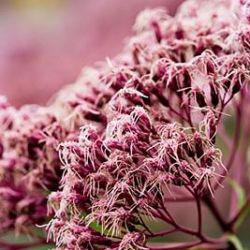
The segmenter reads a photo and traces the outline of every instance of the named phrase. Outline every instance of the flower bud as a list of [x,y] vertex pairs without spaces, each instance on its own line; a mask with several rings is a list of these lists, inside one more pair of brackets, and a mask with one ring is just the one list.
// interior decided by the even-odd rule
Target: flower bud
[[233,78],[232,80],[233,84],[233,86],[232,91],[233,95],[239,92],[243,83],[244,83],[245,79],[245,78],[244,74],[240,73],[236,73]]
[[214,108],[216,108],[219,102],[219,92],[216,88],[213,83],[210,83],[210,90],[211,102]]
[[205,99],[205,95],[203,91],[198,89],[195,89],[196,102],[198,103],[199,107],[200,107],[202,108],[207,106],[206,100]]
[[1,142],[0,140],[0,158],[1,160],[4,152],[4,147],[2,143]]
[[195,151],[198,158],[200,158],[204,153],[202,140],[200,134],[197,132],[195,132],[193,136],[194,143],[195,149],[197,151]]

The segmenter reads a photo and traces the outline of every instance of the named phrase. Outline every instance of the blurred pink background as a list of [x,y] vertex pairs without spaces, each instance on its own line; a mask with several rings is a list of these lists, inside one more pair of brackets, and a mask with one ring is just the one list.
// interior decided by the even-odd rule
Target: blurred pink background
[[163,0],[128,0],[124,1],[116,0],[42,0],[27,0],[23,1],[17,0],[10,0],[8,1],[1,1],[0,6],[0,94],[6,95],[12,104],[18,106],[28,103],[44,104],[60,87],[75,80],[79,74],[83,66],[88,65],[92,65],[97,61],[114,56],[122,47],[124,43],[124,39],[130,35],[133,23],[138,12],[148,7],[161,6],[166,6],[172,15],[182,0],[169,1]]

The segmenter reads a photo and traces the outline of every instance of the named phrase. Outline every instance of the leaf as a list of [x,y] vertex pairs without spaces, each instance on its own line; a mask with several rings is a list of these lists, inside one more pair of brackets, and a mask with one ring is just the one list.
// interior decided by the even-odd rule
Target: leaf
[[230,234],[229,236],[228,234],[228,239],[231,244],[234,244],[232,245],[236,248],[234,249],[240,250],[244,250],[244,249],[239,239],[236,235],[232,234]]
[[239,183],[232,179],[229,179],[229,183],[230,185],[233,189],[237,195],[238,201],[238,206],[239,210],[245,203],[247,198],[247,195],[244,189]]
[[248,206],[240,216],[237,221],[236,224],[236,228],[239,228],[242,223],[244,222],[246,217],[247,217],[248,213],[250,213],[250,205],[248,205]]

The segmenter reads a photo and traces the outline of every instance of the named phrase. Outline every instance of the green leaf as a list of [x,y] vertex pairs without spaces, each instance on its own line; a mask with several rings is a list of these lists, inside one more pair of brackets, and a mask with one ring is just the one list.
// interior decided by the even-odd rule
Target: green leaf
[[238,206],[239,210],[245,203],[247,198],[247,195],[244,189],[239,183],[232,179],[229,179],[229,183],[230,185],[233,189],[237,195],[238,201]]
[[231,244],[233,244],[234,247],[238,250],[244,250],[244,249],[239,239],[236,235],[230,234],[229,236],[228,234],[228,239]]
[[248,206],[240,216],[237,221],[236,224],[236,228],[239,228],[241,225],[245,220],[247,216],[250,212],[250,205],[248,205]]

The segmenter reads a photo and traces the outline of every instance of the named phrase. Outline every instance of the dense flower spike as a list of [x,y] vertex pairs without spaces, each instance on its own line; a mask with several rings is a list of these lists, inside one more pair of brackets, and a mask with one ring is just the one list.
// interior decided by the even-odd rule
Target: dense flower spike
[[[106,100],[96,109],[96,101],[91,109],[99,112],[95,119],[90,120],[81,130],[78,141],[63,143],[59,150],[65,170],[61,192],[56,193],[60,199],[55,210],[56,216],[51,225],[59,219],[66,223],[72,223],[76,218],[90,230],[96,222],[100,227],[100,234],[113,240],[112,249],[148,249],[147,241],[152,233],[145,222],[145,217],[157,219],[163,213],[167,222],[176,228],[175,222],[169,213],[165,200],[173,196],[190,194],[197,197],[209,195],[213,196],[215,187],[228,172],[222,162],[222,154],[215,144],[217,128],[226,106],[239,91],[249,77],[249,73],[246,69],[249,65],[249,58],[245,50],[246,43],[241,37],[244,33],[232,31],[236,27],[246,28],[235,19],[228,1],[203,1],[203,5],[198,7],[197,1],[188,1],[180,10],[175,18],[169,17],[163,9],[147,10],[141,13],[134,26],[136,33],[123,53],[112,61],[107,61],[108,72],[100,70],[100,77],[92,79],[94,86],[97,81],[104,91],[97,90],[98,100]],[[88,240],[89,248],[101,248],[105,243]],[[70,241],[63,244],[57,239],[57,245],[73,250]],[[60,230],[60,237],[66,239],[65,230]],[[86,242],[76,246],[83,249]],[[51,232],[57,237],[58,233],[53,229]],[[110,248],[110,241],[105,245]],[[205,10],[207,15],[203,21]],[[72,195],[75,199],[69,199]],[[206,22],[212,20],[211,24]]]
[[[158,248],[162,249],[185,249],[196,245],[210,244],[216,248],[222,242],[209,239],[202,233],[201,202],[206,203],[219,221],[221,228],[226,232],[233,232],[231,225],[224,223],[210,201],[230,169],[236,149],[233,148],[229,163],[224,165],[221,151],[216,143],[225,111],[229,111],[242,97],[249,79],[250,56],[249,51],[248,1],[242,1],[237,3],[224,0],[189,0],[182,5],[175,17],[170,17],[164,9],[146,10],[139,15],[134,26],[135,34],[128,42],[122,53],[115,58],[102,63],[94,69],[86,68],[77,82],[59,92],[50,106],[43,108],[35,106],[28,106],[18,110],[10,106],[3,97],[0,101],[0,158],[1,162],[0,181],[0,194],[3,204],[0,208],[0,230],[14,228],[19,232],[29,232],[29,225],[40,224],[46,221],[46,211],[51,221],[47,224],[48,238],[55,242],[58,249],[92,249],[141,250],[152,249],[150,239],[176,232],[180,232],[192,235],[199,240],[176,248]],[[180,225],[169,211],[168,202],[180,199],[196,201],[198,213],[198,231]],[[154,232],[150,225],[151,221],[163,220],[174,229],[161,233]],[[48,194],[48,212],[46,205]]]

